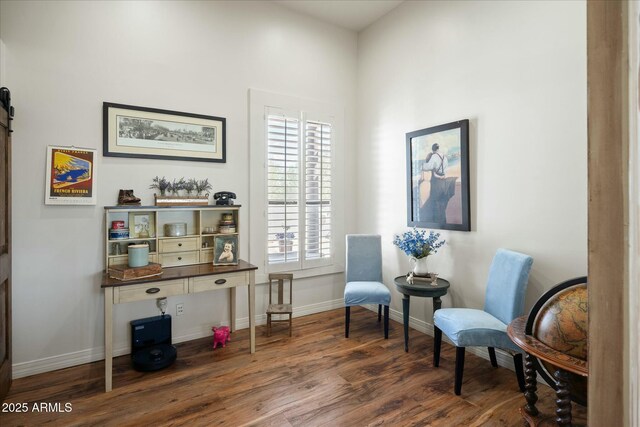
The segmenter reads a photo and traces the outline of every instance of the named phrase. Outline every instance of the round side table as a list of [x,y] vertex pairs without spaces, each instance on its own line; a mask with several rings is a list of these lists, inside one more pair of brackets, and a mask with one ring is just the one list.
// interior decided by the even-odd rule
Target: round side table
[[403,296],[403,314],[404,332],[405,352],[408,352],[408,343],[409,339],[408,335],[409,319],[410,297],[428,297],[433,298],[433,312],[441,308],[441,296],[445,295],[448,291],[450,284],[447,280],[438,277],[435,285],[429,282],[420,281],[414,280],[412,284],[408,283],[406,276],[397,276],[394,280],[397,289]]

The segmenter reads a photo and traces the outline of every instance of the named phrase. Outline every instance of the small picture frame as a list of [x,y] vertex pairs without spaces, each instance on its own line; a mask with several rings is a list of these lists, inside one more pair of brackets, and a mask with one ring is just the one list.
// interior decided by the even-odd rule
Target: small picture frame
[[213,264],[214,266],[225,265],[238,265],[238,235],[227,235],[225,236],[215,236],[214,243]]
[[155,238],[155,226],[154,215],[151,213],[130,213],[129,220],[130,236],[133,238],[137,238],[141,239],[148,238]]

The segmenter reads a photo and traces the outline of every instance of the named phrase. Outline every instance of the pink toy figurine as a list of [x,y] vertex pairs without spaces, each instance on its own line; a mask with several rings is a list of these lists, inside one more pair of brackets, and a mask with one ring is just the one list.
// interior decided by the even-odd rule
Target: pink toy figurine
[[213,348],[215,349],[219,343],[223,348],[226,346],[226,342],[230,342],[230,331],[228,326],[222,326],[220,327],[212,327],[212,331],[214,332],[213,341]]

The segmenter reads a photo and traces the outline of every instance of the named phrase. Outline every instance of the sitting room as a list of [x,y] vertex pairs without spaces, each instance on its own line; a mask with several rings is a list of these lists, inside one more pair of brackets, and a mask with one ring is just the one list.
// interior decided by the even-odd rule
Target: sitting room
[[452,1],[402,0],[124,1],[0,0],[0,421],[1,426],[61,425],[400,426],[640,425],[640,266],[640,190],[638,114],[639,3],[634,1]]

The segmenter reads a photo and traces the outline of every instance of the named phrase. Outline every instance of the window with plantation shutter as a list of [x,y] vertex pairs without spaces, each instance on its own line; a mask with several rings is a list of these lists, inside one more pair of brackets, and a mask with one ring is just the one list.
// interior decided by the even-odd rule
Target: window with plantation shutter
[[250,112],[250,210],[249,261],[259,266],[256,282],[266,281],[268,273],[295,272],[296,277],[310,277],[343,272],[344,246],[340,243],[344,240],[345,194],[345,173],[341,145],[344,123],[344,111],[333,105],[310,100],[251,89],[249,94]]
[[267,245],[268,265],[273,266],[284,265],[289,269],[294,262],[296,268],[309,267],[331,257],[332,196],[331,189],[332,145],[332,123],[307,119],[305,112],[290,113],[274,108],[267,108],[266,116],[267,173]]

